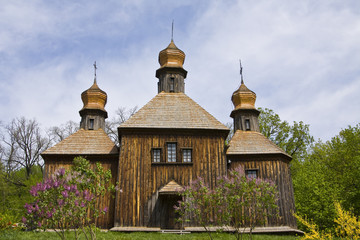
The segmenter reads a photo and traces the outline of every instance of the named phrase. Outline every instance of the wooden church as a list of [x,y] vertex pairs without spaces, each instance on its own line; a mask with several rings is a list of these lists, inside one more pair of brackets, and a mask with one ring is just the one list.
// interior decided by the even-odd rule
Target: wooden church
[[[84,156],[93,163],[101,162],[106,169],[112,169],[113,183],[118,182],[122,191],[117,193],[115,199],[106,196],[99,200],[99,206],[109,206],[109,212],[99,220],[98,225],[103,228],[114,227],[118,230],[140,229],[144,231],[158,229],[177,229],[181,227],[176,221],[176,215],[173,207],[180,198],[176,192],[177,188],[187,185],[200,175],[211,187],[216,185],[218,177],[226,174],[231,169],[241,165],[249,176],[270,179],[277,184],[279,192],[278,204],[280,217],[275,219],[269,219],[267,228],[282,227],[296,230],[296,221],[292,214],[295,210],[292,184],[289,166],[291,157],[260,133],[258,121],[259,112],[255,107],[256,94],[247,88],[242,79],[241,86],[231,95],[234,108],[230,115],[234,120],[234,134],[227,146],[225,141],[230,130],[189,97],[185,93],[184,81],[188,72],[182,67],[186,56],[171,40],[170,44],[159,53],[160,68],[155,72],[158,79],[158,94],[118,128],[120,148],[116,146],[104,132],[105,127],[107,94],[98,87],[95,77],[93,85],[81,94],[84,105],[80,112],[81,119],[80,130],[42,153],[45,163],[45,175],[50,176],[58,167],[70,167],[73,157]],[[196,227],[190,223],[186,228]]]

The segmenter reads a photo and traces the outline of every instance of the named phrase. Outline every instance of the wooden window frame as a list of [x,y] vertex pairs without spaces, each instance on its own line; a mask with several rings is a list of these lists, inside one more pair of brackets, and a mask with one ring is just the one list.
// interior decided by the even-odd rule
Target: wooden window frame
[[[167,142],[166,145],[166,162],[169,163],[176,163],[178,159],[177,152],[177,143],[175,142]],[[175,145],[175,151],[174,153],[176,154],[171,154],[170,158],[169,155],[169,145]],[[171,159],[172,161],[168,161]],[[175,157],[175,159],[172,158]],[[173,161],[174,159],[176,161]]]
[[245,129],[246,131],[250,131],[251,130],[250,119],[245,119],[245,123],[244,121],[245,125]]
[[[182,156],[182,162],[185,163],[192,163],[193,161],[193,149],[191,148],[181,148]],[[190,151],[190,161],[185,161],[185,151]]]
[[174,77],[170,77],[170,81],[169,92],[175,92],[175,78]]
[[[161,163],[163,158],[162,157],[162,148],[152,148],[151,151],[151,157],[152,163]],[[159,157],[159,161],[155,161],[155,151],[160,151]]]
[[94,118],[90,118],[89,120],[89,124],[88,129],[90,130],[94,130],[95,120]]
[[[259,178],[259,169],[245,169],[245,176],[248,178],[255,179]],[[249,172],[255,172],[255,176],[256,174],[255,178],[252,173]]]

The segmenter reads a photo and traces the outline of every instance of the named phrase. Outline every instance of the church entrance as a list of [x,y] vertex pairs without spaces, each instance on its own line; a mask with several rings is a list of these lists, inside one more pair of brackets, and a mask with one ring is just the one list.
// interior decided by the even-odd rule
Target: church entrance
[[176,220],[179,218],[179,214],[175,212],[175,210],[174,206],[177,205],[179,200],[181,200],[181,196],[174,194],[163,194],[159,196],[159,197],[161,209],[161,220],[160,224],[161,229],[181,229],[182,224]]

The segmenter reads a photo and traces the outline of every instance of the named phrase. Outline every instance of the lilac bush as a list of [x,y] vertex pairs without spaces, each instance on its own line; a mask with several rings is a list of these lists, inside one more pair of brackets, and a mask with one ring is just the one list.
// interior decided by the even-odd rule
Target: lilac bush
[[185,187],[178,192],[182,195],[182,201],[179,201],[179,206],[174,206],[176,210],[180,215],[179,221],[183,223],[190,222],[190,219],[204,228],[209,235],[210,239],[212,239],[211,233],[208,227],[212,225],[213,221],[212,215],[213,205],[212,192],[209,187],[200,176],[198,178],[190,183],[190,185]]
[[250,228],[250,238],[252,239],[251,233],[256,226],[265,225],[268,218],[277,214],[277,189],[274,183],[268,180],[263,180],[259,178],[247,178],[242,168],[236,168],[227,175],[219,178],[214,189],[210,189],[203,179],[199,178],[192,182],[180,192],[182,199],[176,207],[176,211],[180,213],[180,221],[185,222],[191,219],[204,228],[208,233],[211,240],[212,238],[209,228],[211,226],[216,226],[223,230],[230,230],[230,226],[235,232],[236,239],[242,238],[242,234],[246,228]]
[[108,211],[107,207],[100,209],[96,208],[97,199],[110,190],[114,190],[114,186],[110,184],[111,176],[110,171],[105,171],[99,163],[93,171],[90,167],[90,163],[84,158],[79,157],[74,159],[74,163],[71,169],[66,172],[64,168],[59,169],[48,179],[32,187],[30,194],[36,199],[33,203],[25,205],[26,213],[22,220],[28,229],[54,229],[61,239],[65,239],[65,231],[72,229],[75,234],[77,240],[81,230],[86,238],[96,239],[96,234],[94,230],[98,217]]
[[250,239],[252,239],[252,231],[257,226],[266,225],[268,217],[275,216],[277,215],[278,206],[276,205],[277,197],[277,189],[275,184],[269,180],[263,180],[259,178],[250,178],[245,176],[243,169],[239,167],[229,172],[228,176],[220,177],[218,185],[214,192],[214,198],[216,203],[217,211],[215,211],[219,225],[232,227],[235,231],[235,235],[237,239],[242,238],[242,234],[247,227],[250,231]]

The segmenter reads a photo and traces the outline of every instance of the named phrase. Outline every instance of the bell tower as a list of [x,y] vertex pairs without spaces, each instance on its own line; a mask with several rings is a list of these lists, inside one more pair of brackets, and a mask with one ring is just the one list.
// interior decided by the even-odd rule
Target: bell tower
[[234,118],[234,132],[237,130],[249,131],[253,131],[260,132],[258,118],[260,112],[255,108],[256,94],[245,86],[243,78],[241,61],[240,64],[241,86],[234,92],[231,99],[233,103],[235,109],[231,113],[230,117]]
[[102,90],[98,87],[96,79],[96,73],[97,67],[95,61],[94,66],[95,74],[94,78],[94,82],[92,86],[81,94],[81,98],[83,102],[83,108],[79,112],[81,117],[80,128],[83,128],[85,130],[96,130],[100,128],[105,129],[105,119],[108,117],[107,112],[104,107],[105,107],[107,100],[107,93]]
[[183,68],[183,64],[185,59],[185,55],[183,51],[177,48],[172,38],[169,45],[159,53],[159,60],[160,68],[156,72],[156,76],[159,80],[158,85],[158,93],[163,92],[168,92],[168,93],[172,92],[176,93],[180,92],[184,93],[185,89],[185,85],[184,80],[187,75],[187,71]]

